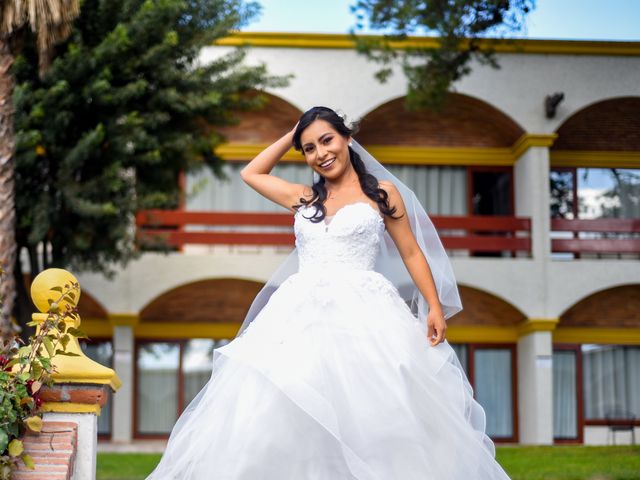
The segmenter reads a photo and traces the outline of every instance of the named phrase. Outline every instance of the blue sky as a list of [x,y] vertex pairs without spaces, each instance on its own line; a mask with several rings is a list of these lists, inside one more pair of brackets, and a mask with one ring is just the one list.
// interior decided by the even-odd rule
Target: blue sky
[[[517,36],[527,38],[640,41],[640,0],[537,0],[536,9],[528,16],[527,31]],[[262,7],[262,15],[242,30],[260,32],[347,33],[356,21],[349,8],[356,0],[258,0]]]

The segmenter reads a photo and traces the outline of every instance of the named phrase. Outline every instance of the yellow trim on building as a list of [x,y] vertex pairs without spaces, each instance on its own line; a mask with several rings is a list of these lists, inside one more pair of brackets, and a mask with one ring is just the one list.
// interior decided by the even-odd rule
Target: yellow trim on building
[[517,140],[511,148],[512,157],[514,162],[531,147],[551,147],[558,136],[556,133],[548,134],[537,134],[525,133]]
[[[218,155],[224,160],[248,161],[253,159],[256,155],[270,145],[268,144],[258,143],[254,144],[232,143],[227,143],[215,148],[217,156]],[[303,154],[292,148],[281,158],[285,161],[291,161],[304,162]]]
[[519,325],[518,326],[518,335],[521,336],[536,332],[550,332],[554,331],[559,321],[559,318],[529,318]]
[[234,338],[238,331],[241,324],[236,323],[190,323],[167,322],[156,322],[152,323],[141,323],[134,327],[135,338],[181,339],[200,338]]
[[519,339],[516,327],[494,326],[456,325],[450,325],[446,331],[446,337],[449,342],[454,343],[514,343]]
[[96,404],[89,404],[65,402],[44,402],[41,407],[41,411],[46,412],[69,413],[93,413],[99,416],[101,413],[101,407]]
[[113,333],[113,327],[111,323],[104,319],[94,318],[82,319],[82,325],[81,330],[85,332],[90,338],[99,337],[111,337]]
[[136,313],[113,313],[108,315],[108,319],[111,324],[115,326],[133,326],[139,323],[139,315]]
[[610,168],[640,168],[640,152],[636,151],[581,151],[559,150],[550,150],[550,165],[554,167],[575,167]]
[[[524,54],[585,55],[622,56],[640,56],[640,42],[594,41],[560,40],[504,39],[480,39],[479,46],[484,49],[490,47],[499,53]],[[353,37],[348,34],[329,34],[307,33],[277,32],[235,32],[229,36],[215,41],[214,44],[222,46],[235,46],[250,45],[256,47],[296,48],[335,49],[353,49],[355,44]],[[440,40],[436,37],[424,37],[410,36],[406,40],[391,42],[390,46],[396,49],[419,48],[437,48]],[[381,35],[358,35],[365,39],[380,39]]]
[[514,161],[510,148],[438,147],[419,147],[372,145],[367,146],[367,150],[382,163],[389,164],[422,165],[502,165],[513,165]]
[[[524,134],[510,147],[499,148],[483,147],[430,147],[408,146],[374,145],[367,145],[367,150],[381,162],[387,164],[418,165],[475,165],[512,166],[525,151],[532,147],[551,147],[558,134]],[[252,159],[268,146],[268,144],[251,144],[229,143],[216,148],[216,153],[223,159],[229,161],[248,161]],[[283,156],[283,161],[298,162],[305,162],[301,153],[291,149]]]
[[553,343],[560,343],[591,344],[611,344],[640,345],[640,328],[609,328],[587,327],[558,327],[553,333]]

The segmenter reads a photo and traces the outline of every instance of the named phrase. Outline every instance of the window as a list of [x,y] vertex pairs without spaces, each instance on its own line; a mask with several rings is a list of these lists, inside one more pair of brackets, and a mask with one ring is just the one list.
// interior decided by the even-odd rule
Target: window
[[487,423],[487,434],[493,437],[509,438],[514,435],[513,411],[511,350],[496,348],[484,348],[474,350],[474,372],[476,399],[486,409]]
[[[103,341],[89,341],[81,340],[79,343],[86,356],[92,360],[106,367],[113,368],[113,349],[111,341],[107,340]],[[110,436],[111,432],[112,404],[112,400],[111,389],[107,390],[107,401],[106,406],[102,407],[101,412],[97,419],[98,429],[98,434],[102,436]]]
[[466,372],[474,391],[475,398],[484,409],[486,414],[486,433],[495,440],[516,441],[515,414],[514,356],[515,349],[510,346],[498,346],[467,344],[451,344],[452,347]]
[[553,353],[553,367],[552,371],[553,383],[553,419],[554,439],[559,440],[580,439],[581,435],[578,426],[578,400],[577,396],[578,390],[578,351],[574,349],[555,349]]
[[216,340],[206,339],[192,339],[185,341],[164,341],[160,342],[146,341],[138,343],[136,350],[137,357],[136,366],[136,433],[142,436],[165,436],[169,434],[180,413],[189,404],[210,378],[214,349],[228,343],[227,339]]
[[577,218],[585,219],[604,218],[640,218],[640,169],[604,168],[555,168],[550,171],[551,217],[572,219]]
[[609,345],[582,345],[584,394],[584,408],[586,420],[595,420],[640,418],[640,347]]

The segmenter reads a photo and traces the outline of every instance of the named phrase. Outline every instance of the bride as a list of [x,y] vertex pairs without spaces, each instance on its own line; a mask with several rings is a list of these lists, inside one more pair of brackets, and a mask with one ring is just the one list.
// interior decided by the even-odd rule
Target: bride
[[[295,128],[256,156],[241,172],[242,179],[260,194],[293,212],[296,249],[256,298],[236,339],[214,351],[212,378],[181,415],[172,432],[162,460],[148,479],[285,480],[492,480],[509,478],[496,461],[493,443],[486,434],[484,410],[473,398],[473,391],[454,352],[446,340],[446,319],[462,309],[450,264],[430,220],[412,193],[351,138],[353,132],[333,110],[316,106],[303,114]],[[293,143],[315,175],[312,186],[290,183],[269,173]]]

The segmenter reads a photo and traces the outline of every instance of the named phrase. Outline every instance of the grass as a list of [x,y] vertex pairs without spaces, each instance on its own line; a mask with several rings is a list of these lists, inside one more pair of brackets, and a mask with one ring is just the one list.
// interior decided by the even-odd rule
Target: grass
[[110,453],[98,453],[97,458],[97,480],[132,480],[145,479],[151,472],[159,462],[161,455],[157,454]]
[[[640,480],[640,446],[593,447],[585,446],[547,446],[543,447],[497,447],[497,459],[513,480]],[[143,480],[153,469],[160,459],[160,454],[133,454],[99,453],[97,461],[97,480]]]
[[640,446],[593,447],[589,446],[546,446],[544,447],[505,447],[497,449],[497,459],[513,480],[640,480]]

